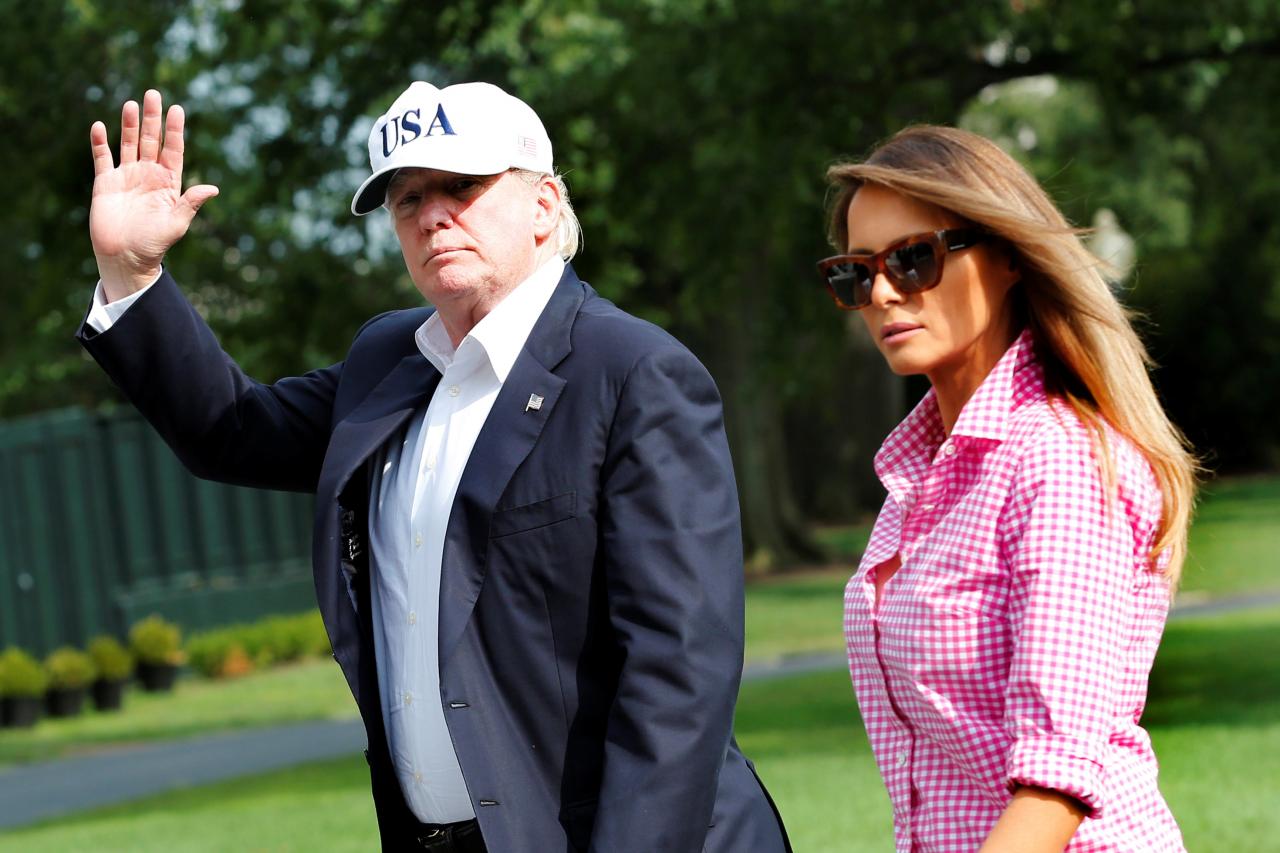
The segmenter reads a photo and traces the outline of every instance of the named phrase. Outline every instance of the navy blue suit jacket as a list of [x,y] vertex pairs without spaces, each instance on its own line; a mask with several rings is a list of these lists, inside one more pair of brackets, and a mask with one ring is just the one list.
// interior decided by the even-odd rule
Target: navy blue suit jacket
[[[706,851],[770,853],[787,849],[781,821],[731,733],[743,653],[743,582],[739,508],[717,390],[703,366],[677,340],[599,297],[568,267],[502,388],[466,465],[447,528],[439,614],[440,700],[484,837],[491,853]],[[429,400],[440,375],[417,349],[413,335],[431,309],[400,310],[375,318],[360,329],[343,363],[267,386],[251,381],[231,360],[167,274],[103,335],[82,326],[80,340],[197,476],[258,487],[316,492],[313,566],[318,601],[333,647],[366,724],[373,787],[384,845],[394,846],[411,820],[391,764],[384,733],[369,622],[369,574],[379,570],[368,549],[369,460]],[[543,398],[539,409],[527,407],[531,393]]]

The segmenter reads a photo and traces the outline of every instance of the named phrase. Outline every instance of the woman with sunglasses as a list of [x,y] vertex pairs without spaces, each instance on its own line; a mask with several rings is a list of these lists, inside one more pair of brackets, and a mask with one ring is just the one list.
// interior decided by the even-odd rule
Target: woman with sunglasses
[[845,589],[845,628],[851,675],[875,757],[889,793],[898,851],[1181,851],[1181,834],[1156,785],[1156,758],[1140,720],[1150,671],[1185,548],[1196,468],[1182,437],[1164,414],[1150,383],[1144,350],[1093,258],[1045,193],[1017,162],[981,136],[950,128],[921,126],[898,133],[863,162],[836,165],[827,172],[836,189],[830,238],[841,254],[818,265],[837,306],[858,311],[893,372],[926,375],[932,389],[883,443],[874,464],[888,495],[858,570]]

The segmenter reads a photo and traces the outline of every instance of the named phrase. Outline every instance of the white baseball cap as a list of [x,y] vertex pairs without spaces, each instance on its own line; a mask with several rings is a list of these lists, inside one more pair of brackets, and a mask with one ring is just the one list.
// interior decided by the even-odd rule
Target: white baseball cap
[[376,210],[384,203],[388,184],[397,169],[408,167],[429,168],[469,175],[493,175],[514,167],[542,173],[552,173],[552,146],[540,119],[526,103],[489,83],[460,83],[440,89],[427,82],[414,81],[374,124],[368,143],[372,175],[361,184],[352,201],[351,212],[360,216]]

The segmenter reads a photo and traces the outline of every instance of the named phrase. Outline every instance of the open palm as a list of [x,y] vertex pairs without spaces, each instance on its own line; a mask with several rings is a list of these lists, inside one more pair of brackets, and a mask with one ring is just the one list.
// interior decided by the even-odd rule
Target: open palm
[[157,275],[165,254],[187,231],[196,212],[203,203],[218,193],[216,186],[198,185],[182,191],[184,113],[176,104],[169,109],[161,141],[161,96],[151,89],[144,96],[140,123],[138,105],[130,100],[123,108],[119,166],[114,162],[103,123],[95,122],[90,132],[95,174],[90,217],[90,235],[108,301],[113,301],[146,285]]

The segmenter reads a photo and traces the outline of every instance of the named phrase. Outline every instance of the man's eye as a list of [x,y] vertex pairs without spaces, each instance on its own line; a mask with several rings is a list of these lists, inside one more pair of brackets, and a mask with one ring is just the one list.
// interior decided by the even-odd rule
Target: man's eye
[[452,191],[456,194],[463,194],[474,189],[480,185],[480,181],[472,178],[468,178],[455,181],[452,186]]

